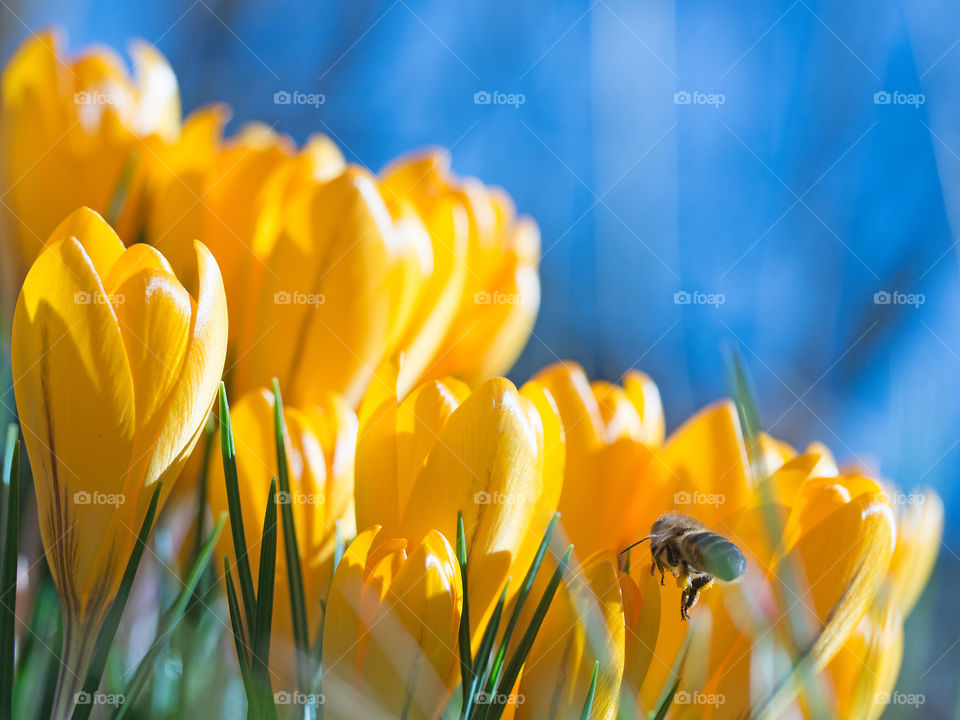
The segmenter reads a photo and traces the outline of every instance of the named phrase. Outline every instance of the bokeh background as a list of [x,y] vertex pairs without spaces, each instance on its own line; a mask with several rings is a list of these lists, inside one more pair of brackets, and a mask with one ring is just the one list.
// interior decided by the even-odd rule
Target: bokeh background
[[[534,334],[512,375],[519,381],[558,358],[578,360],[594,376],[615,380],[633,366],[648,372],[660,385],[670,427],[726,391],[723,347],[739,346],[751,375],[768,430],[798,446],[821,439],[842,459],[875,467],[905,487],[932,485],[945,497],[948,527],[935,577],[910,621],[900,691],[924,694],[923,717],[952,717],[957,703],[960,627],[953,600],[960,591],[960,525],[949,520],[960,508],[960,321],[960,11],[946,2],[780,0],[755,4],[653,0],[476,1],[412,0],[325,2],[190,0],[0,0],[0,55],[5,59],[31,32],[54,23],[66,29],[72,49],[96,41],[123,50],[131,36],[154,42],[170,60],[180,80],[185,111],[217,99],[233,107],[231,129],[260,118],[301,141],[315,131],[333,136],[350,160],[377,170],[399,153],[430,144],[451,150],[455,171],[504,186],[543,230],[542,305]],[[323,94],[319,106],[275,103],[277,92]],[[913,717],[917,710],[892,706],[886,717]]]

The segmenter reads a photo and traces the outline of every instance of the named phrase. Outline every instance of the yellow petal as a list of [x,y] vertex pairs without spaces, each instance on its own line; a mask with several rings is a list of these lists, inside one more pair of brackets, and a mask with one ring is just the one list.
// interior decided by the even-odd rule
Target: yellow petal
[[663,408],[658,388],[654,382],[645,374],[631,369],[624,378],[624,389],[640,416],[643,435],[637,439],[649,445],[658,446],[662,444],[665,436],[665,422]]
[[167,419],[159,430],[151,464],[147,472],[147,478],[160,477],[164,482],[164,493],[168,492],[184,466],[199,436],[199,432],[214,402],[225,362],[228,327],[226,301],[221,277],[214,259],[202,243],[194,242],[196,285],[185,285],[195,307],[188,345],[178,379],[169,398]]
[[887,709],[900,667],[903,649],[903,625],[900,613],[892,597],[888,595],[874,604],[857,625],[853,632],[830,663],[825,672],[830,679],[834,695],[831,708],[838,717],[877,719]]
[[[127,275],[110,295],[114,306],[133,376],[137,434],[132,465],[124,483],[126,492],[157,480],[144,475],[153,455],[161,425],[167,420],[168,402],[180,377],[189,342],[194,308],[190,295],[170,273],[143,265],[137,260],[131,260],[132,266],[142,268]],[[161,256],[149,246],[138,246],[126,252],[125,256]]]
[[591,387],[601,414],[605,428],[605,437],[608,442],[612,442],[622,437],[639,439],[642,434],[642,424],[640,416],[635,406],[628,397],[624,389],[612,383],[601,380],[591,382]]
[[[753,491],[746,454],[736,408],[731,401],[722,401],[703,409],[672,434],[666,443],[658,469],[666,475],[665,483],[673,483],[679,492],[686,492],[696,503],[697,517],[709,527],[713,526],[749,501]],[[697,501],[697,497],[706,498],[707,502]]]
[[169,142],[173,141],[180,129],[181,110],[176,76],[165,57],[153,46],[137,39],[130,45],[130,55],[135,69],[138,92],[138,100],[136,116],[133,122],[135,130],[140,134],[147,135],[155,132]]
[[403,357],[403,371],[400,378],[400,393],[405,394],[422,376],[437,377],[440,368],[431,363],[440,362],[447,350],[442,344],[455,318],[466,281],[468,268],[462,257],[466,254],[468,239],[468,221],[462,208],[450,202],[446,202],[431,210],[424,218],[431,237],[433,261],[433,270],[420,292],[420,299],[405,336],[397,345]]
[[401,521],[402,534],[416,543],[433,529],[438,529],[449,539],[456,539],[457,511],[463,512],[471,579],[469,586],[473,636],[491,610],[524,539],[539,496],[541,429],[532,425],[519,393],[507,379],[497,378],[482,384],[450,415],[412,490]]
[[[82,614],[86,607],[105,601],[116,590],[133,536],[124,530],[111,560],[115,573],[96,566],[101,545],[117,542],[118,535],[106,532],[116,514],[114,505],[104,503],[76,504],[74,493],[121,493],[132,451],[135,431],[134,386],[122,336],[111,304],[98,299],[107,297],[91,259],[77,240],[72,238],[52,245],[37,259],[24,284],[13,321],[12,364],[17,407],[36,486],[41,531],[51,570],[66,607]],[[78,428],[97,428],[97,432],[78,432]],[[75,526],[81,513],[84,522]]]
[[529,381],[519,390],[527,404],[527,411],[531,424],[542,428],[543,443],[539,454],[542,458],[540,490],[531,518],[527,534],[512,564],[511,574],[518,584],[532,562],[549,523],[558,509],[563,486],[566,455],[564,433],[558,410],[549,392],[536,381]]
[[389,535],[399,530],[400,512],[398,479],[399,475],[396,438],[397,426],[397,401],[394,397],[385,399],[376,409],[362,411],[357,446],[355,497],[357,528],[370,527],[374,525],[387,526]]
[[669,672],[672,658],[664,658],[657,655],[658,639],[661,617],[661,597],[659,579],[647,572],[647,563],[632,562],[629,574],[621,574],[620,578],[625,620],[625,665],[620,697],[620,712],[625,717],[645,717],[653,708],[645,704],[641,690],[651,665],[658,665],[663,672]]
[[516,718],[579,718],[587,695],[595,661],[600,662],[596,691],[590,717],[611,720],[616,717],[624,665],[625,630],[623,601],[613,553],[602,553],[586,559],[582,569],[563,585],[555,597],[527,658],[520,689],[524,702],[517,707]]
[[113,267],[124,253],[124,245],[116,233],[100,215],[87,207],[81,207],[70,214],[54,229],[46,243],[46,247],[69,237],[77,238],[90,258],[96,271],[102,280],[106,278]]
[[929,487],[907,495],[899,494],[896,498],[895,508],[897,512],[897,543],[890,565],[890,574],[894,601],[904,618],[910,613],[927,583],[939,553],[944,523],[944,511],[943,504],[936,492]]
[[538,373],[535,379],[551,393],[559,410],[564,425],[568,456],[568,464],[576,464],[578,457],[583,457],[586,452],[600,444],[604,435],[603,418],[585,373],[579,365],[569,362],[561,362],[553,365]]

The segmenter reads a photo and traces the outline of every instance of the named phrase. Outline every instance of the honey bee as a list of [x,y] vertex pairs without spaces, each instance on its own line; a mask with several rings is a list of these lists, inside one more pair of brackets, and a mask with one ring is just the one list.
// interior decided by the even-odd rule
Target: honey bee
[[701,522],[690,516],[675,512],[669,512],[660,516],[653,524],[649,535],[625,549],[621,554],[650,539],[652,561],[650,571],[652,576],[658,569],[661,576],[661,585],[664,585],[665,568],[669,568],[682,591],[681,600],[681,621],[689,620],[689,612],[696,604],[700,592],[710,587],[716,577],[725,582],[734,582],[744,574],[746,565],[744,555],[736,545],[721,536],[706,529]]

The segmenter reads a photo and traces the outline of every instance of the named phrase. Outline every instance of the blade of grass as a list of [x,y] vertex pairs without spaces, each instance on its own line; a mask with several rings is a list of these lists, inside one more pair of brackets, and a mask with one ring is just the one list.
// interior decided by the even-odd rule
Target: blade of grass
[[592,710],[598,678],[599,665],[599,661],[595,661],[591,681],[583,708],[580,716],[580,720],[589,720]]
[[158,624],[156,638],[141,661],[131,681],[124,692],[125,699],[115,716],[118,720],[125,716],[127,710],[149,679],[154,661],[166,644],[183,615],[188,603],[192,598],[200,580],[209,563],[213,550],[226,522],[227,517],[224,512],[203,545],[184,586],[171,607],[166,611]]
[[284,417],[282,400],[278,380],[273,378],[275,439],[278,467],[278,487],[285,501],[279,505],[283,523],[283,537],[286,560],[293,630],[296,649],[296,662],[298,685],[302,692],[306,693],[309,673],[306,664],[310,656],[305,596],[299,552],[295,529],[286,447],[287,432]]
[[473,683],[473,662],[471,654],[471,646],[468,591],[467,553],[462,511],[458,511],[457,524],[456,552],[461,575],[463,604],[459,630],[459,653],[462,682],[462,705],[467,706],[471,687]]
[[0,569],[0,720],[11,720],[14,676],[17,568],[18,558],[19,500],[19,451],[18,430],[16,425],[8,425],[4,451],[3,484],[6,496],[2,562]]
[[[119,589],[98,635],[93,655],[83,687],[83,691],[92,697],[98,690],[109,653],[127,601],[148,539],[155,519],[162,487],[162,480],[156,485],[133,551],[125,569]],[[91,712],[92,704],[76,704],[72,717],[73,720],[86,720]]]
[[248,645],[244,631],[238,600],[235,587],[230,570],[228,559],[224,557],[225,578],[227,593],[228,605],[236,651],[242,679],[249,707],[255,707],[255,698],[253,694],[250,666],[250,660],[248,652]]
[[491,654],[505,604],[510,579],[508,578],[494,611],[489,620],[474,660],[473,676],[468,695],[462,709],[461,718],[470,718],[476,698],[477,690],[485,681]]
[[259,709],[262,717],[275,717],[276,713],[269,671],[269,657],[271,633],[277,542],[276,481],[272,479],[264,518],[258,578],[255,629],[252,639],[252,674],[260,700]]
[[500,700],[508,697],[519,676],[520,671],[527,657],[566,570],[574,547],[570,545],[558,565],[549,582],[530,622],[515,652],[507,665],[502,678],[498,684],[495,692],[491,694],[491,703],[486,706],[493,713],[492,720],[498,720],[501,716],[506,705],[501,704]]
[[[771,489],[760,436],[762,428],[755,398],[748,375],[737,347],[733,346],[728,353],[728,371],[732,392],[740,419],[753,481],[761,500],[762,513],[772,547],[779,548],[785,534],[776,508],[778,500]],[[777,587],[781,586],[787,591],[778,593],[782,602],[787,608],[786,615],[788,622],[787,642],[793,646],[789,650],[794,654],[793,674],[797,673],[800,678],[800,685],[803,689],[816,681],[803,659],[808,645],[806,638],[816,633],[809,619],[792,599],[803,595],[797,589],[802,582],[802,571],[785,557],[780,557],[781,562],[776,563]],[[828,711],[822,699],[822,693],[815,691],[809,693],[809,711],[812,717],[819,719],[829,717]],[[778,548],[777,555],[783,551]]]
[[238,579],[247,631],[254,633],[257,603],[253,585],[244,531],[234,442],[228,402],[224,383],[221,380],[219,398],[220,439],[229,516],[235,554]]
[[536,554],[525,576],[517,596],[513,610],[497,652],[486,688],[488,694],[492,693],[499,679],[506,653],[508,647],[525,602],[530,593],[536,576],[541,566],[560,515],[556,512],[550,521],[539,546]]

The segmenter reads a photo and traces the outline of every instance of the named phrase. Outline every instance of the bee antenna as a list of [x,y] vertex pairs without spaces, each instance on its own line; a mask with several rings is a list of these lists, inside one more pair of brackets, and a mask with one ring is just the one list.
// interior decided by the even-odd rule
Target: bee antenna
[[642,539],[630,545],[622,551],[621,551],[620,555],[624,554],[634,547],[638,546],[644,542],[651,539],[654,536],[648,535]]

